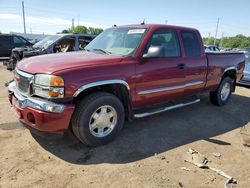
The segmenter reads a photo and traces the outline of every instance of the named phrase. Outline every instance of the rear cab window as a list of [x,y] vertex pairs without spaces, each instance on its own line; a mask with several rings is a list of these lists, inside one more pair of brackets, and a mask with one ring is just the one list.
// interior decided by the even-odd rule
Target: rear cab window
[[200,43],[197,35],[196,32],[188,30],[182,30],[181,33],[185,55],[187,57],[200,57],[201,55]]

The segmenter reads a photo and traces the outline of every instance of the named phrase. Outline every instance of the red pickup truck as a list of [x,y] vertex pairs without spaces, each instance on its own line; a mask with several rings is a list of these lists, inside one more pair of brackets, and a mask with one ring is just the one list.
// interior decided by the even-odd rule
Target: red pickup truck
[[124,121],[147,116],[168,110],[192,104],[200,101],[197,94],[210,92],[210,98],[212,103],[218,106],[222,106],[227,103],[232,93],[235,89],[235,83],[241,78],[245,64],[245,59],[243,53],[205,53],[201,36],[196,29],[165,25],[152,25],[143,24],[114,27],[106,30],[85,47],[85,51],[61,54],[43,55],[22,60],[17,65],[14,75],[14,81],[9,84],[9,98],[14,112],[21,122],[40,131],[51,133],[63,133],[71,128],[76,137],[86,145],[95,146],[105,144],[114,139],[123,127]]

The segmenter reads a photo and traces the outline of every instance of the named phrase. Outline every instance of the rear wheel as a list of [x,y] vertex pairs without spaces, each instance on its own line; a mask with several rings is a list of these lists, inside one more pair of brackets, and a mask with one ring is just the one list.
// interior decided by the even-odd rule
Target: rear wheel
[[73,115],[71,124],[73,132],[78,139],[86,145],[93,146],[103,145],[108,143],[114,139],[123,127],[125,117],[123,104],[121,102],[117,97],[109,93],[101,92],[97,92],[99,93],[92,94],[83,99],[76,107],[75,111]]
[[233,80],[229,77],[225,77],[221,82],[219,86],[216,91],[212,92],[210,92],[210,99],[211,103],[218,106],[222,106],[226,104],[228,101],[231,95],[233,88]]

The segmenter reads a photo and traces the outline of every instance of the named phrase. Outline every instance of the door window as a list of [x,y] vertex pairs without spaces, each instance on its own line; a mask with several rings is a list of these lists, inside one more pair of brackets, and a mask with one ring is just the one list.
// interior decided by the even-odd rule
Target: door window
[[57,42],[56,43],[54,48],[54,52],[58,53],[61,52],[66,52],[75,51],[75,41],[76,41],[75,37],[65,37]]
[[86,46],[94,39],[92,37],[84,36],[80,36],[79,39],[79,49],[82,50],[86,47],[84,46]]
[[20,37],[14,36],[14,43],[16,44],[20,44],[18,45],[22,44],[26,44],[28,42],[26,41],[22,38]]
[[180,52],[178,40],[176,33],[174,30],[164,29],[158,29],[153,35],[150,41],[147,46],[146,51],[147,52],[150,47],[161,47],[162,49],[162,54],[159,56],[164,57],[178,57],[180,56]]
[[0,36],[0,46],[8,46],[12,45],[11,37],[9,36]]

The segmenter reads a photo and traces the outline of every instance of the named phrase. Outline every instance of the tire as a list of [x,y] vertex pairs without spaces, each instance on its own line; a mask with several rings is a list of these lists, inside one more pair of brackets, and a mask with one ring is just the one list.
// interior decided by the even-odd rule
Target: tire
[[121,130],[123,126],[125,118],[124,106],[120,100],[115,96],[109,93],[103,92],[99,92],[97,93],[91,94],[80,101],[76,106],[75,112],[73,114],[71,124],[74,135],[83,143],[88,146],[95,146],[104,145],[112,141],[118,134]]
[[[230,98],[232,93],[233,87],[233,80],[229,77],[225,77],[221,82],[218,88],[214,92],[210,92],[210,99],[211,103],[217,106],[222,106],[226,104]],[[223,88],[225,89],[223,95]]]

